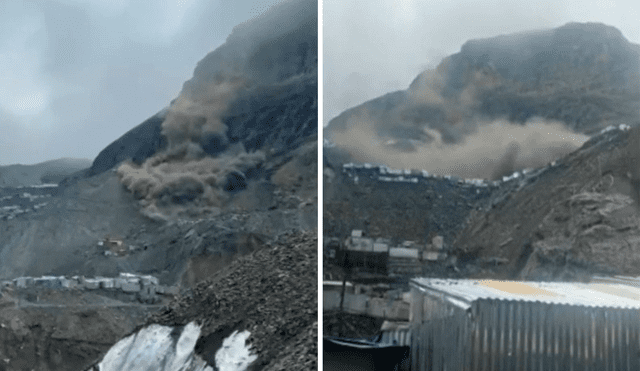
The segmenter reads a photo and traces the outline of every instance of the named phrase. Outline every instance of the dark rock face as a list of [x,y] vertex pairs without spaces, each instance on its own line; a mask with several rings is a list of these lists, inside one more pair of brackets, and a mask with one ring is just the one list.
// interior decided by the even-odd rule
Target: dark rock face
[[270,85],[300,74],[313,74],[317,69],[317,1],[302,0],[282,3],[252,21],[236,26],[227,39],[226,43],[207,55],[196,65],[193,78],[185,83],[183,90],[196,90],[204,86],[203,82],[213,81],[222,75],[239,74],[262,85]]
[[[583,73],[583,77],[590,79],[600,78],[600,82],[610,88],[638,90],[639,63],[637,49],[625,39],[618,29],[601,24],[591,23],[570,23],[552,30],[500,36],[488,39],[469,41],[463,45],[460,52],[448,58],[447,79],[446,85],[450,93],[459,90],[467,86],[469,68],[477,70],[483,68],[487,68],[498,73],[503,79],[516,81],[528,87],[534,88],[539,87],[546,82],[562,79],[564,73],[575,79],[571,74]],[[566,81],[570,83],[581,85],[582,81]]]
[[233,172],[228,175],[224,189],[229,192],[235,192],[243,190],[247,187],[246,178],[244,175],[238,172]]
[[211,134],[204,137],[200,144],[205,153],[209,155],[214,156],[219,154],[225,151],[228,147],[228,142],[227,138],[221,135],[217,134]]
[[[184,84],[183,91],[193,96],[206,95],[206,89],[228,76],[240,76],[248,82],[234,96],[222,114],[221,121],[226,127],[226,134],[217,133],[204,136],[199,143],[205,153],[212,156],[220,154],[236,143],[242,143],[247,151],[268,150],[275,156],[286,153],[317,137],[317,21],[314,1],[301,1],[281,4],[277,14],[267,14],[250,25],[242,25],[235,28],[225,44],[203,58],[195,68],[193,78]],[[122,161],[129,160],[139,164],[167,146],[167,140],[162,133],[162,124],[166,115],[158,113],[127,133],[104,149],[95,160],[87,176],[93,176],[113,168]],[[308,14],[305,16],[279,18],[281,13]]]
[[102,173],[113,168],[122,161],[131,160],[140,165],[146,159],[152,156],[159,150],[166,146],[166,140],[161,134],[162,124],[164,117],[163,113],[158,113],[137,126],[112,143],[100,152],[94,161],[87,175],[92,176]]
[[274,155],[282,154],[298,148],[302,144],[317,135],[317,75],[312,75],[303,79],[276,86],[259,88],[246,92],[230,107],[224,121],[228,126],[227,136],[230,143],[242,142],[247,151],[262,149],[272,149]]
[[617,29],[602,24],[588,23],[570,23],[556,29],[502,36],[486,39],[469,41],[462,46],[461,51],[444,59],[435,71],[425,71],[416,77],[408,89],[388,94],[346,111],[331,121],[326,130],[328,137],[348,129],[350,119],[364,114],[378,135],[401,140],[406,132],[396,127],[426,126],[441,131],[443,143],[455,143],[463,137],[467,126],[460,123],[480,118],[492,120],[502,118],[514,123],[522,123],[535,116],[550,120],[560,120],[576,132],[591,134],[611,124],[636,122],[640,108],[640,46],[629,43]]

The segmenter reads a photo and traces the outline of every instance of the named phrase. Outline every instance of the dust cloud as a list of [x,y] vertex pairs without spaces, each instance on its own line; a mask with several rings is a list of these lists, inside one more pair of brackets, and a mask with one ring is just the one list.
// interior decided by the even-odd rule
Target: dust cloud
[[[456,89],[447,86],[449,62],[446,58],[435,70],[427,70],[420,74],[405,92],[405,98],[401,103],[382,114],[364,108],[347,118],[346,130],[333,132],[330,139],[338,146],[347,150],[355,161],[379,163],[395,168],[423,169],[435,174],[460,176],[466,178],[498,179],[519,169],[540,167],[576,149],[589,138],[571,131],[561,122],[534,117],[523,123],[514,123],[504,119],[489,119],[478,114],[483,92],[494,89],[504,82],[496,70],[488,67],[468,71]],[[411,133],[398,136],[398,133]]]
[[578,148],[589,138],[584,135],[576,134],[566,129],[562,123],[533,118],[524,124],[515,124],[506,120],[478,121],[467,124],[469,133],[457,139],[457,143],[448,143],[443,140],[442,135],[438,130],[423,127],[422,131],[431,139],[428,143],[409,140],[411,150],[398,150],[398,140],[378,136],[371,122],[363,115],[351,122],[347,131],[333,137],[336,145],[347,150],[355,161],[383,164],[393,168],[423,169],[434,174],[459,176],[465,178],[497,179],[519,169],[540,167]]
[[158,218],[168,218],[187,212],[196,215],[203,213],[214,213],[226,204],[231,197],[229,191],[240,190],[246,187],[246,172],[264,162],[265,156],[261,151],[247,153],[241,143],[230,145],[226,135],[227,128],[220,118],[237,91],[245,85],[243,79],[236,77],[217,80],[197,89],[184,90],[170,107],[165,120],[162,125],[162,134],[167,138],[168,146],[148,159],[140,166],[127,161],[116,170],[121,181],[141,202],[147,216]]
[[290,76],[299,66],[291,51],[282,48],[275,42],[290,35],[299,37],[293,41],[299,44],[307,38],[316,39],[317,2],[311,0],[291,0],[278,3],[257,17],[235,27],[224,44],[204,57],[195,68],[193,78],[186,82],[178,98],[172,102],[162,126],[162,134],[167,140],[167,145],[139,166],[129,161],[124,163],[116,170],[121,181],[141,202],[148,217],[166,219],[177,215],[190,214],[214,213],[231,204],[236,191],[250,189],[251,185],[248,173],[260,167],[265,161],[265,154],[261,151],[247,153],[241,143],[230,143],[227,134],[228,129],[223,121],[224,114],[240,93],[261,85],[275,84],[281,76]]

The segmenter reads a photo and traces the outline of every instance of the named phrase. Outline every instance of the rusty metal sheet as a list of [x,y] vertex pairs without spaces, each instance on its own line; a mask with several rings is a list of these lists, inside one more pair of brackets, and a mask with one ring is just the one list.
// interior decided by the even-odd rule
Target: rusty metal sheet
[[545,282],[528,282],[485,280],[463,280],[424,278],[413,278],[411,284],[422,289],[470,303],[479,299],[492,299],[547,303],[552,304],[563,304],[590,307],[602,307],[640,309],[640,287],[621,283],[603,283],[599,282],[587,283]]

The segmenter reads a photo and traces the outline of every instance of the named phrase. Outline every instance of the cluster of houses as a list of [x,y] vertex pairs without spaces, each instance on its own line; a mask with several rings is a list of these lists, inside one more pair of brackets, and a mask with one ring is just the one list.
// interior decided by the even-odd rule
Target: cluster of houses
[[[47,193],[39,194],[34,194],[22,191],[18,193],[17,189],[13,189],[9,195],[0,197],[0,219],[11,220],[19,215],[27,213],[31,211],[35,211],[47,205],[49,202],[37,202],[37,200],[42,201],[48,198],[52,197],[52,195]],[[35,188],[35,192],[43,192]],[[46,188],[41,186],[40,188]]]
[[385,274],[389,276],[396,276],[420,274],[424,264],[444,262],[448,256],[446,252],[443,237],[438,235],[432,238],[431,243],[425,245],[410,241],[404,241],[394,246],[389,239],[380,238],[374,239],[363,236],[362,230],[353,230],[350,236],[342,243],[329,243],[327,247],[328,251],[328,258],[338,265],[348,265],[352,270]]
[[419,183],[425,180],[440,180],[444,179],[455,183],[464,184],[471,186],[482,187],[497,186],[499,182],[493,182],[482,179],[463,179],[456,176],[446,175],[443,176],[432,174],[425,170],[397,169],[393,169],[383,165],[376,165],[368,163],[359,164],[351,163],[347,163],[343,165],[343,173],[345,173],[357,183],[361,176],[372,178],[384,182],[392,182]]
[[[359,164],[351,163],[343,164],[342,171],[356,183],[359,183],[361,178],[368,178],[383,182],[391,182],[410,183],[417,184],[425,181],[434,180],[438,181],[443,180],[466,187],[474,187],[478,193],[483,189],[491,187],[498,187],[502,183],[506,183],[521,179],[527,174],[534,172],[534,169],[529,168],[517,171],[507,176],[503,176],[501,180],[490,181],[485,179],[464,179],[457,176],[447,175],[442,176],[428,173],[426,170],[392,169],[383,165],[375,165],[368,163]],[[557,163],[553,161],[547,167],[554,167]],[[606,131],[617,129],[616,126]]]
[[128,273],[120,273],[119,277],[104,277],[86,278],[83,276],[74,276],[69,278],[62,276],[20,277],[7,281],[2,281],[1,285],[3,290],[10,288],[16,290],[22,290],[30,288],[42,288],[58,290],[100,290],[119,291],[130,294],[141,294],[151,297],[158,295],[176,295],[180,292],[178,286],[168,286],[160,285],[159,281],[156,277],[148,275],[139,275]]
[[40,209],[49,203],[46,202],[36,204],[29,208],[22,208],[17,205],[13,205],[0,207],[0,219],[9,220],[13,219],[19,215],[23,214]]

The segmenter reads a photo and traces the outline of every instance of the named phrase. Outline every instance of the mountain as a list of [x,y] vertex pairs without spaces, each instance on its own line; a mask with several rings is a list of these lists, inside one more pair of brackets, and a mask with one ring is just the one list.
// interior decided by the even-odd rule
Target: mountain
[[13,187],[37,185],[51,183],[57,183],[72,174],[89,168],[91,165],[91,160],[85,159],[66,158],[56,159],[32,165],[16,165],[0,166],[0,187]]
[[[77,370],[86,368],[101,358],[117,341],[144,325],[143,319],[189,293],[199,283],[226,269],[233,261],[258,251],[267,250],[285,233],[313,233],[317,226],[317,2],[310,0],[290,0],[279,3],[257,17],[235,27],[225,43],[204,57],[196,66],[193,77],[185,83],[181,92],[167,107],[136,126],[101,151],[88,169],[74,172],[54,187],[0,188],[0,278],[3,282],[0,297],[0,322],[14,325],[1,327],[3,369]],[[277,325],[276,331],[301,331],[303,337],[318,329],[307,322],[294,329],[287,324]],[[99,280],[120,277],[132,280],[125,291]],[[295,342],[285,345],[291,353],[276,353],[281,357],[293,356],[300,338],[291,333]],[[84,288],[69,289],[42,282],[66,282],[71,280]],[[301,283],[303,274],[315,283],[317,274],[307,269],[296,277]],[[307,242],[306,264],[318,265]],[[201,316],[211,314],[196,306],[188,311],[202,311]],[[240,331],[249,320],[233,324]],[[41,315],[55,307],[56,316]],[[279,276],[269,277],[277,288]],[[43,276],[47,279],[16,278]]]
[[[570,23],[554,29],[506,35],[466,42],[459,52],[443,59],[435,70],[427,70],[418,75],[407,89],[390,93],[345,111],[330,121],[324,135],[339,147],[349,151],[353,160],[382,163],[394,167],[423,168],[432,172],[470,177],[497,178],[519,168],[542,166],[553,159],[577,149],[590,135],[610,125],[633,124],[638,120],[640,109],[640,46],[630,43],[616,28],[596,23]],[[513,156],[508,153],[516,153],[512,167],[504,171],[500,161]],[[493,140],[481,139],[484,133]]]
[[[422,72],[407,90],[394,92],[345,111],[325,128],[328,138],[324,147],[324,235],[345,239],[353,228],[361,230],[369,237],[428,244],[435,234],[442,236],[449,259],[441,264],[424,264],[423,274],[438,277],[576,281],[589,279],[594,275],[639,275],[640,149],[640,75],[639,46],[629,43],[617,29],[605,25],[571,23],[556,29],[501,36],[464,43],[460,52],[445,58],[436,70]],[[496,148],[474,150],[483,146]]]
[[[317,21],[310,13],[315,5],[309,1],[304,2],[288,1],[281,5],[281,11],[296,15],[285,20],[275,13],[269,13],[254,21],[237,26],[224,44],[206,56],[197,64],[192,78],[185,83],[179,97],[168,107],[139,125],[105,148],[94,160],[88,175],[96,175],[113,168],[128,158],[139,165],[160,150],[166,150],[169,144],[166,137],[176,133],[168,125],[189,127],[189,138],[173,138],[177,141],[189,140],[200,146],[206,154],[217,155],[240,142],[246,151],[263,150],[275,156],[284,154],[315,138],[317,134]],[[185,107],[189,107],[190,113],[183,112]],[[295,120],[295,125],[291,125],[291,120]]]

